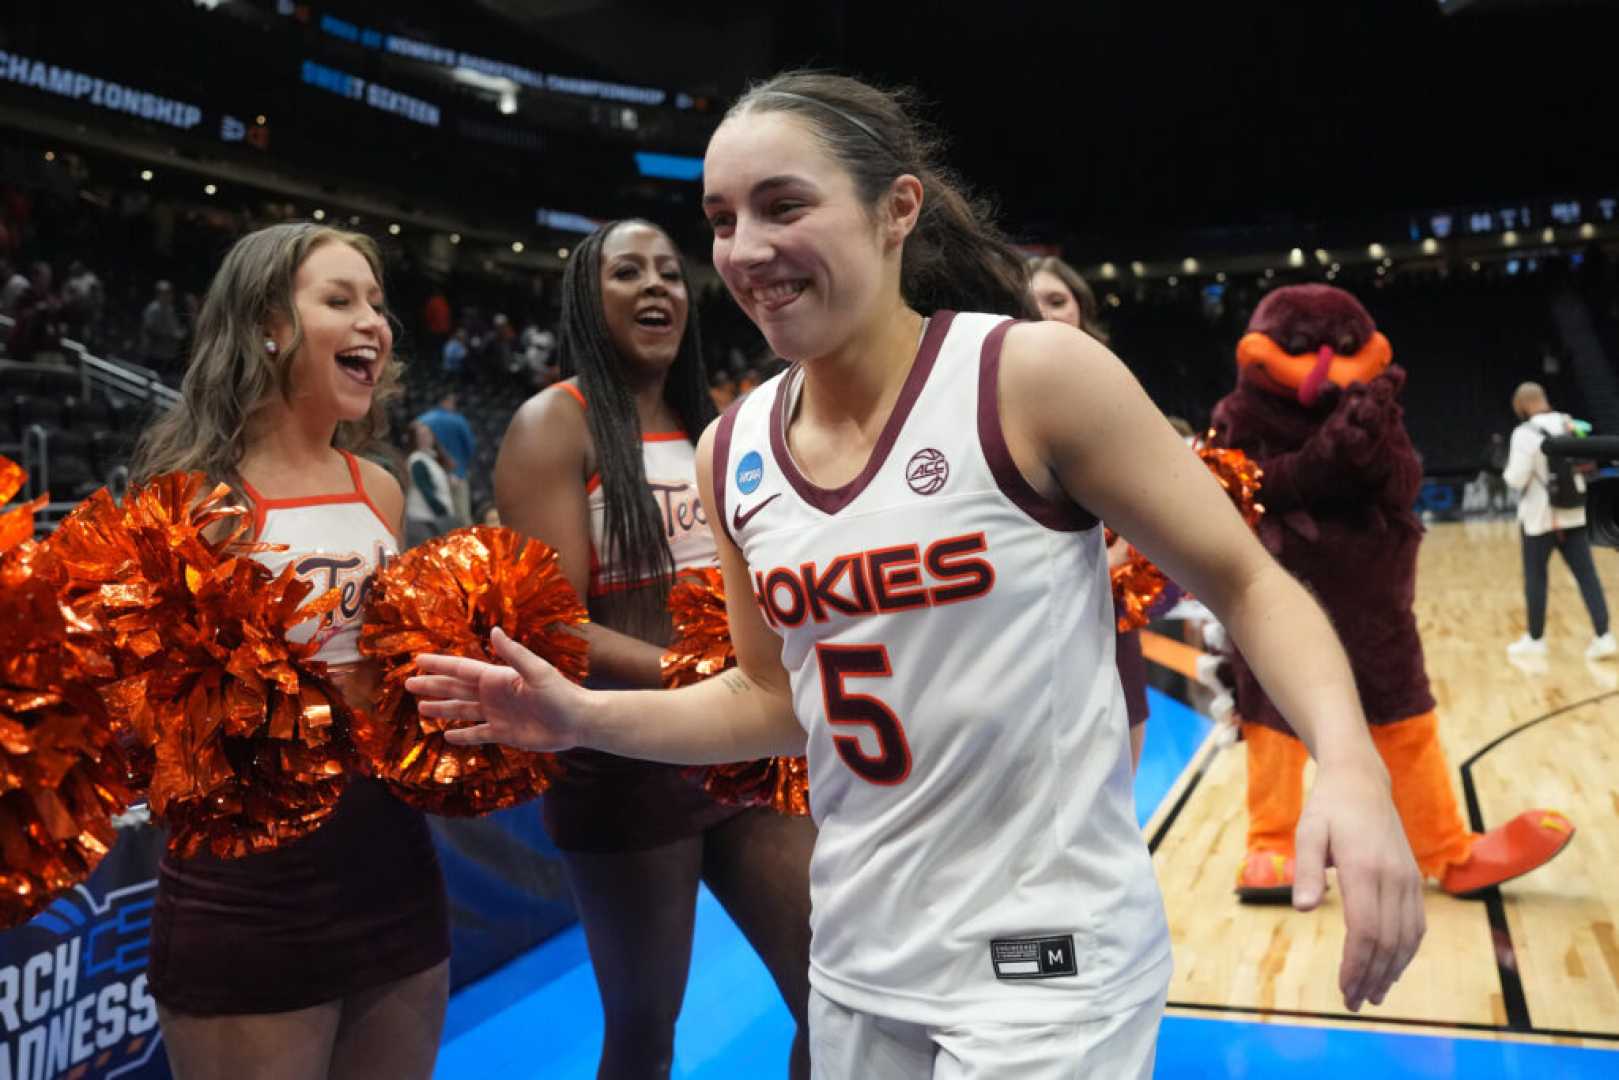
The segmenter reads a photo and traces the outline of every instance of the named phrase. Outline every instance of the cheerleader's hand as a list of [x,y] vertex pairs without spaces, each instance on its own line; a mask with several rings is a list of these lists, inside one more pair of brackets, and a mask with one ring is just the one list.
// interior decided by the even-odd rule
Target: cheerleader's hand
[[462,657],[426,654],[416,657],[421,674],[406,680],[406,689],[417,697],[420,715],[474,723],[445,731],[446,740],[457,745],[496,743],[532,751],[559,751],[572,748],[581,742],[584,715],[591,692],[571,684],[553,666],[513,640],[497,627],[489,638],[494,652],[505,663],[495,664]]

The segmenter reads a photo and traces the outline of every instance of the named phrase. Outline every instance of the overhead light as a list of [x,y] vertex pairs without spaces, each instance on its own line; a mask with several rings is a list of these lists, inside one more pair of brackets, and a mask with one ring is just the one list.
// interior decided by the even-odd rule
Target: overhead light
[[1290,250],[1288,257],[1288,262],[1290,266],[1298,267],[1304,265],[1305,257],[1301,248],[1297,247]]
[[350,215],[349,220],[349,225],[359,225],[361,220],[360,215]]
[[449,236],[450,243],[457,245],[461,242],[461,234],[457,233],[451,233]]
[[54,161],[56,156],[53,150],[48,150],[44,152],[44,159],[48,162]]
[[518,104],[515,92],[504,92],[499,95],[497,106],[500,113],[504,115],[512,115],[518,111]]
[[566,260],[570,254],[570,250],[566,247],[557,248],[557,255],[559,259]]
[[1198,272],[1199,268],[1198,261],[1194,258],[1188,257],[1183,260],[1182,265],[1183,270],[1189,274],[1194,274]]
[[1481,268],[1481,263],[1477,260],[1471,260],[1469,265],[1471,270],[1475,272],[1479,271]]
[[1432,255],[1437,253],[1439,249],[1438,241],[1431,237],[1423,240],[1421,247],[1424,254]]
[[1555,242],[1555,232],[1551,227],[1547,227],[1542,230],[1541,239],[1542,243],[1550,244]]
[[388,231],[390,235],[397,236],[401,233],[401,226],[397,223],[391,223],[388,227]]
[[1592,223],[1587,222],[1582,224],[1579,229],[1579,234],[1580,238],[1589,240],[1595,237],[1596,230]]
[[1103,278],[1112,280],[1117,277],[1117,269],[1114,263],[1108,262],[1104,262],[1101,266],[1101,274]]
[[149,182],[153,179],[154,175],[153,171],[149,169],[145,169],[139,174],[141,180]]
[[511,248],[514,253],[522,253],[524,249],[524,244],[520,241],[512,241]]
[[1331,261],[1329,253],[1325,249],[1317,248],[1314,253],[1316,259],[1319,264],[1326,265]]
[[1341,270],[1341,264],[1335,261],[1331,263],[1330,270],[1335,273]]
[[1222,271],[1216,274],[1216,282],[1224,283],[1227,279],[1226,273]]
[[212,183],[204,184],[204,194],[211,196],[217,193],[217,189],[216,185]]
[[1514,230],[1507,230],[1502,235],[1502,241],[1505,246],[1510,247],[1516,246],[1519,241],[1518,233]]
[[1386,253],[1385,249],[1382,244],[1374,242],[1369,245],[1367,251],[1369,256],[1374,259],[1380,259],[1384,257]]
[[323,221],[327,215],[323,209],[317,208],[313,210],[312,215],[313,219],[317,221]]
[[1167,279],[1167,284],[1173,287],[1178,285],[1179,281],[1178,277],[1174,275],[1170,275]]
[[1326,280],[1331,281],[1336,280],[1337,272],[1330,269],[1325,273]]
[[256,115],[255,121],[257,125],[262,126],[267,123],[267,117],[263,114]]
[[1274,268],[1266,268],[1264,272],[1264,277],[1267,279],[1273,279],[1275,274]]
[[1137,276],[1144,276],[1146,272],[1144,264],[1140,261],[1132,261],[1130,265],[1132,272]]

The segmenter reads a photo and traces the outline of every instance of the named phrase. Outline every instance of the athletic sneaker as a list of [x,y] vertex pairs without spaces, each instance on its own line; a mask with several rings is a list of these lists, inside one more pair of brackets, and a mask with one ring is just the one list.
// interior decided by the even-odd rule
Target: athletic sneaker
[[1547,647],[1543,639],[1531,637],[1527,634],[1507,646],[1507,652],[1509,656],[1519,657],[1536,656],[1545,656],[1547,652]]
[[1586,659],[1600,659],[1612,657],[1619,653],[1619,643],[1611,631],[1592,639],[1585,652]]

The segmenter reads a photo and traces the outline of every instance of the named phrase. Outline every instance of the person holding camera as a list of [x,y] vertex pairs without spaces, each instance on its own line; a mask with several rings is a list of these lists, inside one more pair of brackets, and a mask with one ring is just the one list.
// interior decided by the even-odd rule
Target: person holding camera
[[1619,646],[1611,632],[1603,589],[1595,568],[1586,523],[1583,478],[1565,461],[1550,461],[1540,445],[1546,438],[1575,434],[1573,419],[1552,409],[1543,386],[1527,381],[1516,389],[1511,403],[1521,422],[1512,434],[1504,480],[1520,496],[1517,513],[1521,529],[1528,632],[1506,648],[1510,657],[1543,656],[1548,651],[1543,639],[1547,598],[1548,568],[1551,552],[1558,549],[1578,584],[1593,625],[1594,635],[1584,654],[1589,659],[1609,658],[1619,652]]

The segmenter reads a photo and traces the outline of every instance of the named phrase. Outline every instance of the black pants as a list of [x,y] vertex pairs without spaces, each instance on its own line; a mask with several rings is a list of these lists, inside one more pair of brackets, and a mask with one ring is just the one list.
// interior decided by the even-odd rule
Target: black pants
[[1595,634],[1601,636],[1609,631],[1609,618],[1603,590],[1595,568],[1587,529],[1583,527],[1557,530],[1536,536],[1522,534],[1522,552],[1529,635],[1536,639],[1543,637],[1546,613],[1549,559],[1554,548],[1560,551],[1578,585],[1591,618]]

